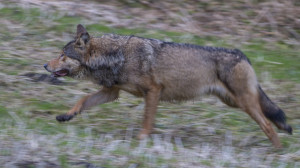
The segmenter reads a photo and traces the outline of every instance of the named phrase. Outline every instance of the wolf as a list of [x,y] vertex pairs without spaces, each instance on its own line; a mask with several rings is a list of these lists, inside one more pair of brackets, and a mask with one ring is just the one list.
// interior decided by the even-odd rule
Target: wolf
[[68,76],[76,79],[89,80],[103,87],[98,92],[86,96],[79,100],[73,108],[65,114],[55,117],[60,122],[69,121],[77,114],[88,108],[96,105],[113,101],[118,98],[120,90],[128,92],[138,97],[143,97],[145,101],[145,109],[142,127],[138,137],[143,138],[150,134],[153,129],[154,120],[159,101],[184,101],[194,99],[204,94],[209,94],[217,96],[223,102],[231,107],[239,108],[246,112],[260,127],[275,147],[282,147],[277,134],[273,128],[271,122],[273,122],[278,129],[283,130],[292,135],[292,127],[286,123],[286,117],[284,112],[273,102],[268,97],[262,89],[258,82],[254,71],[248,58],[239,49],[229,49],[213,47],[201,46],[190,44],[167,42],[155,39],[145,38],[134,36],[127,36],[112,34],[105,34],[100,37],[92,37],[80,23],[77,27],[76,37],[64,46],[60,55],[44,65],[45,69],[50,72],[56,77]]

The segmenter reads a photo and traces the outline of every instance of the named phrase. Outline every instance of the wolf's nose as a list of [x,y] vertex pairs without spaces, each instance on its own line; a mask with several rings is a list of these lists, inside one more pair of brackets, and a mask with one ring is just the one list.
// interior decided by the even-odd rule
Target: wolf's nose
[[44,68],[47,69],[48,64],[44,64]]

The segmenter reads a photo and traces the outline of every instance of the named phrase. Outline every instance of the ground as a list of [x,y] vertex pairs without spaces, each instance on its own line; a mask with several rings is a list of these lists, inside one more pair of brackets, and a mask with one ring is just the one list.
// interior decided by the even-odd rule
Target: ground
[[[252,1],[225,4],[220,1],[194,1],[187,3],[179,1],[172,3],[168,1],[161,4],[142,1],[89,1],[82,3],[78,1],[57,1],[25,0],[20,2],[16,1],[0,1],[0,154],[0,164],[4,167],[96,167],[100,168],[119,167],[139,168],[144,167],[188,167],[300,167],[299,125],[300,121],[300,94],[299,17],[299,3],[292,1],[271,3],[266,0],[264,4]],[[283,145],[283,149],[275,149],[256,123],[241,110],[227,107],[214,97],[205,96],[193,101],[178,103],[160,103],[156,120],[155,131],[148,139],[141,141],[135,139],[142,122],[144,101],[124,92],[117,101],[97,106],[79,115],[70,122],[58,123],[54,116],[67,112],[83,95],[97,91],[100,87],[86,81],[78,81],[67,78],[53,79],[43,68],[43,64],[58,55],[63,45],[74,37],[76,25],[80,23],[85,25],[90,34],[96,36],[105,33],[132,34],[144,37],[157,38],[162,40],[241,49],[249,58],[265,91],[286,113],[288,122],[294,129],[294,135],[288,135],[279,131],[279,136]]]

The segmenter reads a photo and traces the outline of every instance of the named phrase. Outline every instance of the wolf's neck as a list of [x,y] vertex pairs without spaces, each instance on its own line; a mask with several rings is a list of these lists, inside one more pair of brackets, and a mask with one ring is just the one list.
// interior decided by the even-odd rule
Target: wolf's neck
[[110,87],[121,82],[122,75],[121,73],[124,66],[125,60],[124,51],[124,47],[129,39],[130,36],[123,36],[115,35],[109,34],[111,35],[104,35],[101,37],[94,37],[90,39],[85,56],[84,57],[84,61],[82,61],[83,70],[79,73],[78,78],[82,79],[86,76],[95,83],[108,87]]

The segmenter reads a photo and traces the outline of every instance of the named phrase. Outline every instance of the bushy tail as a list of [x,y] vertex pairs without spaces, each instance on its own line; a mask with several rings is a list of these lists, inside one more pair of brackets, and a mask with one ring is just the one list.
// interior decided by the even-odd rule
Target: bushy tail
[[286,118],[285,114],[276,104],[272,102],[264,92],[260,86],[258,86],[259,96],[259,100],[261,108],[265,116],[275,124],[278,128],[287,132],[290,134],[292,134],[292,128],[290,125],[286,124]]

